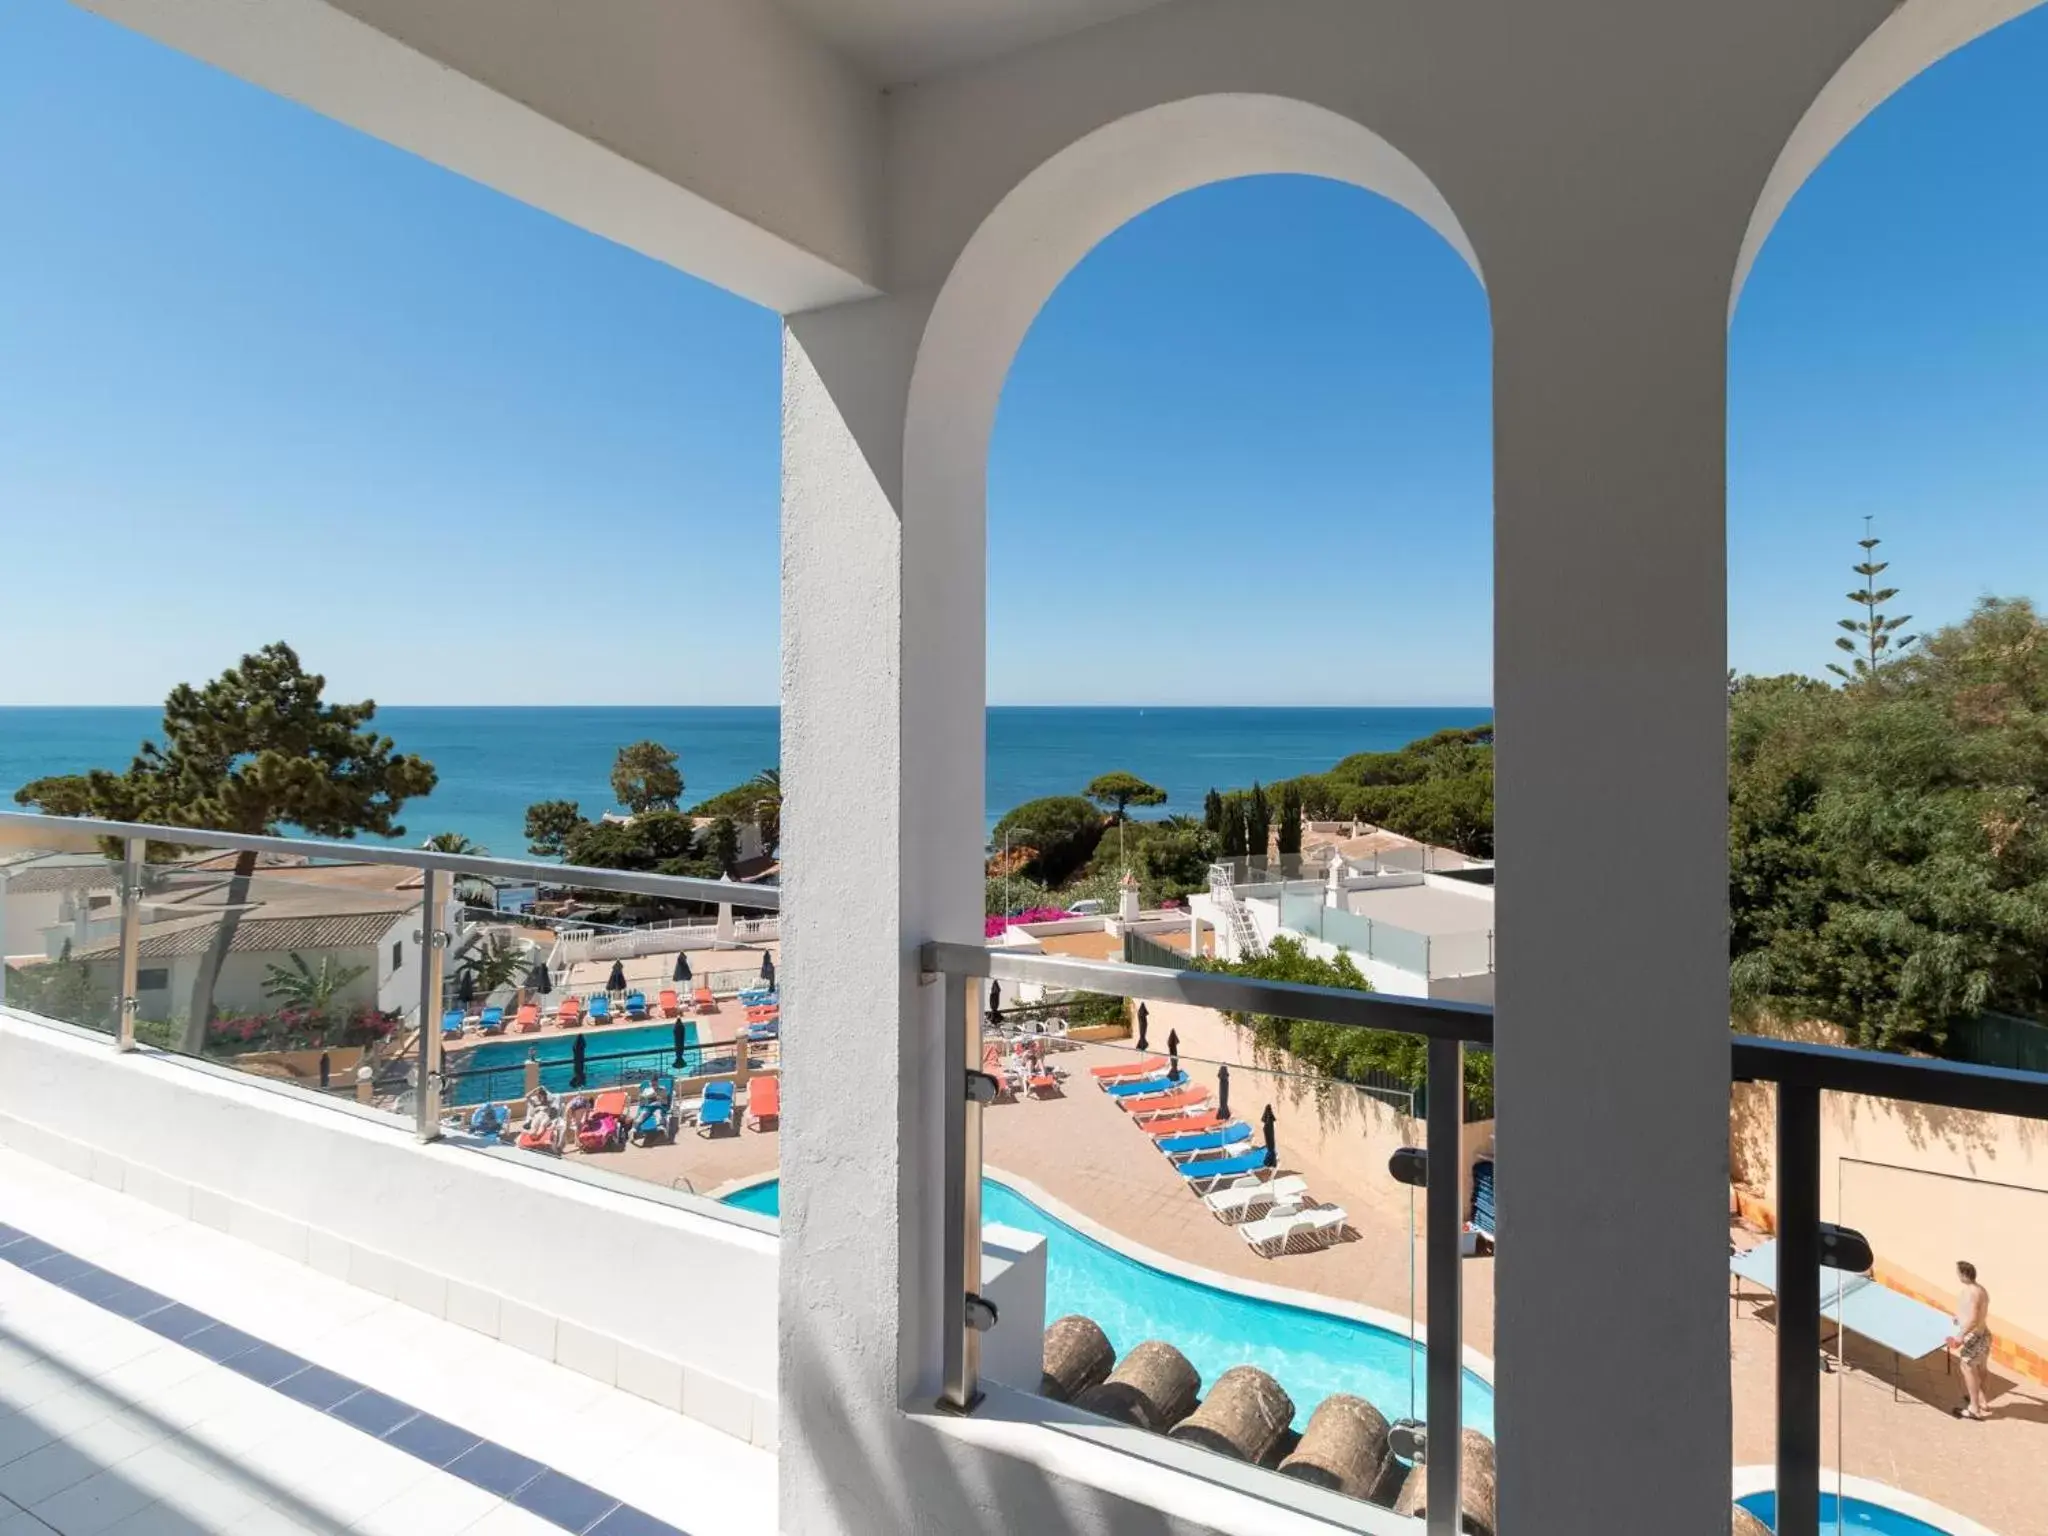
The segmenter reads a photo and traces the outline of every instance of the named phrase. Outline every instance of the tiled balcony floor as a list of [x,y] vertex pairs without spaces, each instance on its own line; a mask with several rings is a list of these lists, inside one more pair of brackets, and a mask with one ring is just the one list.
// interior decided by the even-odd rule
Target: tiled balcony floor
[[774,1458],[676,1414],[20,1155],[0,1150],[0,1536],[188,1536],[192,1532],[517,1536],[759,1533],[774,1530]]

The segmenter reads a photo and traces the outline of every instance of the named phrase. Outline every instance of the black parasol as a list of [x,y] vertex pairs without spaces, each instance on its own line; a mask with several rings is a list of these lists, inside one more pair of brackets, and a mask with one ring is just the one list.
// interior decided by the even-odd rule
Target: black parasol
[[686,1031],[687,1025],[679,1019],[672,1025],[672,1040],[674,1052],[673,1066],[680,1069],[685,1066]]
[[607,992],[623,992],[628,988],[622,960],[615,960],[606,987]]
[[1147,1033],[1149,1025],[1149,1010],[1146,1004],[1141,1002],[1137,1012],[1137,1033],[1136,1048],[1141,1052],[1147,1049]]
[[1230,1115],[1229,1102],[1229,1093],[1230,1075],[1227,1065],[1220,1065],[1218,1069],[1217,1088],[1217,1115],[1219,1120],[1227,1121]]
[[586,1085],[586,1065],[587,1037],[579,1032],[574,1038],[572,1049],[572,1077],[570,1086],[577,1089]]
[[680,983],[686,983],[692,979],[692,971],[687,958],[687,954],[679,952],[672,976],[673,980]]
[[1264,1135],[1265,1149],[1264,1167],[1269,1170],[1277,1169],[1276,1118],[1272,1107],[1269,1103],[1262,1113],[1261,1122]]
[[1178,1058],[1179,1044],[1179,1038],[1176,1029],[1170,1029],[1167,1044],[1169,1059],[1169,1078],[1178,1077],[1180,1066]]

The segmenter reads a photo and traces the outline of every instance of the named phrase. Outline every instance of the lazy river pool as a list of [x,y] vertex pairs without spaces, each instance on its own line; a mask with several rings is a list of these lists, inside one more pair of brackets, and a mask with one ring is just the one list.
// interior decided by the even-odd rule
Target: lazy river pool
[[[1119,1355],[1145,1339],[1161,1339],[1182,1350],[1207,1384],[1233,1365],[1254,1364],[1274,1376],[1294,1399],[1297,1429],[1323,1397],[1346,1392],[1370,1399],[1389,1419],[1424,1416],[1424,1352],[1404,1336],[1370,1323],[1229,1291],[1159,1269],[1117,1251],[1053,1216],[1001,1183],[983,1180],[983,1220],[1040,1234],[1047,1239],[1047,1320],[1079,1312],[1101,1325]],[[1492,1436],[1493,1399],[1490,1385],[1468,1370],[1464,1382],[1464,1423]],[[770,1216],[779,1215],[779,1183],[769,1179],[724,1197],[731,1205]],[[1883,1530],[1881,1536],[1918,1536],[1917,1532]]]

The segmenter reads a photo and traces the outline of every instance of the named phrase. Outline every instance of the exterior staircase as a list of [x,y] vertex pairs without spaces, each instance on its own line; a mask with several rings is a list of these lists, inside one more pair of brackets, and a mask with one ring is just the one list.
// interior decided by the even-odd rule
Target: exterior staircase
[[1263,947],[1247,905],[1235,892],[1231,866],[1227,864],[1213,864],[1209,873],[1211,896],[1229,925],[1235,955],[1240,958],[1258,954]]

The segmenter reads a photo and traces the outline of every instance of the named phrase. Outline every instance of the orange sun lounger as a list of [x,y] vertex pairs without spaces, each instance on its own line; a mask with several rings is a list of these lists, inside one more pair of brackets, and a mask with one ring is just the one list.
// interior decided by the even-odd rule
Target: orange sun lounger
[[578,1027],[582,1021],[581,1015],[582,1005],[580,999],[572,997],[564,1000],[557,1009],[557,1023],[563,1027]]
[[678,1017],[680,1012],[677,993],[672,989],[665,989],[659,993],[657,1001],[658,1011],[662,1016],[672,1018]]
[[749,1081],[746,1114],[746,1120],[757,1130],[764,1128],[765,1121],[779,1120],[779,1077],[754,1077]]
[[1125,1110],[1134,1114],[1154,1114],[1165,1111],[1191,1109],[1206,1102],[1208,1094],[1204,1088],[1186,1087],[1172,1093],[1140,1096],[1118,1101]]
[[1139,1061],[1132,1061],[1092,1067],[1091,1075],[1100,1082],[1105,1082],[1139,1077],[1163,1071],[1169,1066],[1166,1057],[1151,1056]]
[[693,994],[693,1005],[698,1013],[716,1013],[717,1004],[713,995],[708,987],[698,987]]
[[524,1005],[517,1011],[515,1028],[518,1032],[525,1033],[537,1032],[540,1028],[539,1008],[535,1005],[530,1003]]

